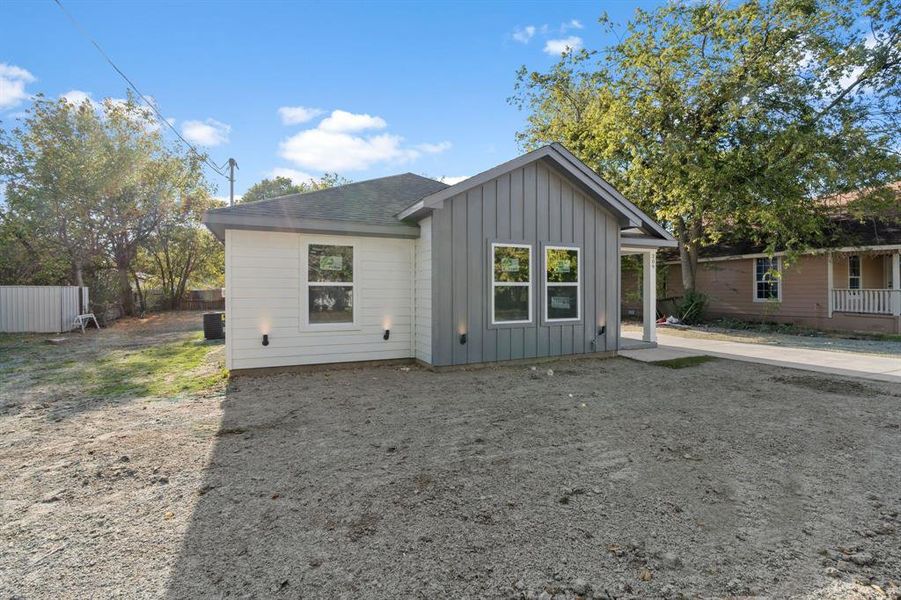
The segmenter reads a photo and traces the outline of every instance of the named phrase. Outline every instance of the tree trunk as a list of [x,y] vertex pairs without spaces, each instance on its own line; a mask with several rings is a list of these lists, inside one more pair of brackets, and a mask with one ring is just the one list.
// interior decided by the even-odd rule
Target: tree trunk
[[[694,292],[696,289],[696,278],[698,259],[697,238],[692,236],[684,220],[680,218],[677,222],[676,227],[679,240],[679,249],[681,268],[681,276],[684,293]],[[692,227],[693,232],[696,228]]]
[[81,259],[75,259],[73,262],[73,269],[75,285],[80,287],[84,287],[83,270],[83,265]]
[[135,289],[138,296],[140,314],[146,313],[146,300],[142,289],[140,283],[137,273],[132,270],[131,272],[135,285]]
[[698,256],[696,248],[687,246],[680,241],[679,246],[682,282],[685,293],[696,291],[696,276],[698,260]]
[[116,258],[119,285],[120,299],[124,315],[133,316],[135,313],[134,299],[130,282],[130,271],[129,260]]

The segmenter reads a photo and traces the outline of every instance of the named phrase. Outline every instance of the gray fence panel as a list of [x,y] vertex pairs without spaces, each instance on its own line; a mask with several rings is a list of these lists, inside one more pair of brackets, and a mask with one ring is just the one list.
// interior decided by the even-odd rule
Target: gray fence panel
[[[88,312],[89,300],[88,289],[75,286],[0,286],[0,332],[30,333],[54,333],[72,330],[72,323],[82,307],[82,312]],[[79,301],[79,290],[81,290],[81,305]]]

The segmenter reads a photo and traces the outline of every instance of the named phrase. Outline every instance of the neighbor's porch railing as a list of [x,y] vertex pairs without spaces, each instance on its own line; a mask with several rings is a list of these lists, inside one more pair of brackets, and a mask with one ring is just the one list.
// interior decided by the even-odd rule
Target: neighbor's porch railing
[[901,302],[901,290],[885,289],[833,289],[833,310],[837,312],[848,312],[870,314],[897,314],[896,303]]

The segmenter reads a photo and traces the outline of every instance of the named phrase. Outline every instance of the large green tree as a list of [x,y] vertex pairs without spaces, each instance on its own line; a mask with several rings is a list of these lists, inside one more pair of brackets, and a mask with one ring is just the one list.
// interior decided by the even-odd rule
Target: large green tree
[[699,248],[728,236],[742,235],[774,248],[800,249],[821,232],[821,204],[814,199],[827,194],[863,188],[875,189],[899,177],[899,68],[901,64],[901,18],[897,4],[886,0],[847,1],[789,0],[750,1],[741,3],[672,1],[652,11],[637,10],[632,20],[622,28],[602,18],[601,25],[615,41],[607,48],[566,53],[547,73],[521,69],[512,102],[529,111],[528,124],[518,137],[527,148],[558,140],[673,230],[679,240],[684,288],[694,290]]
[[266,178],[252,185],[242,196],[238,202],[242,203],[253,202],[292,194],[303,193],[345,184],[351,182],[335,173],[325,173],[320,179],[311,179],[305,182],[296,183],[288,177],[278,176],[271,178]]
[[144,295],[145,288],[150,287],[160,293],[161,308],[178,309],[188,290],[197,287],[221,287],[224,282],[222,267],[224,260],[223,247],[201,223],[200,218],[205,210],[221,204],[208,195],[197,194],[188,202],[183,203],[160,220],[140,249],[132,268],[132,276],[141,302],[146,307]]
[[64,100],[50,100],[37,96],[23,122],[3,145],[2,160],[7,205],[3,211],[3,220],[27,238],[39,239],[70,264],[72,284],[84,285],[84,268],[100,266],[115,269],[119,300],[126,315],[134,313],[131,277],[132,265],[141,246],[173,211],[178,211],[195,196],[209,196],[209,190],[201,169],[201,157],[182,148],[167,144],[149,110],[141,107],[130,97],[124,102],[106,100],[99,107],[87,100],[76,106]]

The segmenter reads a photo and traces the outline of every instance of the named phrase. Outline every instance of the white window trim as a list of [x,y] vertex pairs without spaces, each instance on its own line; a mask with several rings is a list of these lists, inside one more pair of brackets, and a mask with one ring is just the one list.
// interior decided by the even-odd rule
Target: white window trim
[[776,263],[776,270],[779,274],[777,281],[777,294],[776,298],[759,298],[757,291],[757,284],[761,282],[757,278],[757,264],[759,260],[768,259],[770,257],[757,257],[753,259],[752,270],[752,295],[754,303],[777,303],[782,302],[784,282],[782,275],[783,271],[782,269],[783,265],[781,256],[775,256],[771,258]]
[[[555,245],[544,245],[543,250],[544,295],[543,297],[544,311],[544,321],[547,323],[560,323],[581,321],[581,308],[582,304],[581,289],[581,273],[582,269],[581,252],[581,248],[577,246]],[[577,253],[577,282],[549,282],[547,278],[548,277],[547,260],[548,250],[575,250]],[[552,319],[548,317],[549,305],[547,294],[548,286],[555,287],[577,287],[577,316],[574,318],[556,318]]]
[[[532,323],[533,319],[533,298],[532,287],[534,268],[534,262],[531,244],[506,243],[502,242],[491,242],[490,268],[491,286],[491,325],[504,325],[527,324]],[[495,249],[498,247],[511,247],[528,249],[529,253],[529,278],[528,282],[499,282],[495,281],[494,265],[495,265]],[[497,321],[495,318],[495,287],[528,287],[528,319],[515,321]]]
[[[362,329],[361,321],[360,274],[360,261],[358,249],[356,242],[345,239],[322,238],[304,240],[301,245],[300,267],[302,272],[300,302],[300,330],[308,332],[313,331],[356,331]],[[309,249],[311,245],[343,246],[352,248],[353,260],[353,279],[352,283],[340,282],[309,282]],[[353,291],[353,321],[344,323],[310,323],[309,316],[309,286],[320,287],[351,287]]]
[[[863,289],[862,282],[862,260],[860,255],[848,255],[848,289],[853,290],[859,290]],[[858,273],[855,277],[852,273],[851,265],[853,257],[857,259],[857,267]],[[857,286],[855,289],[851,283],[852,279],[857,279]]]

